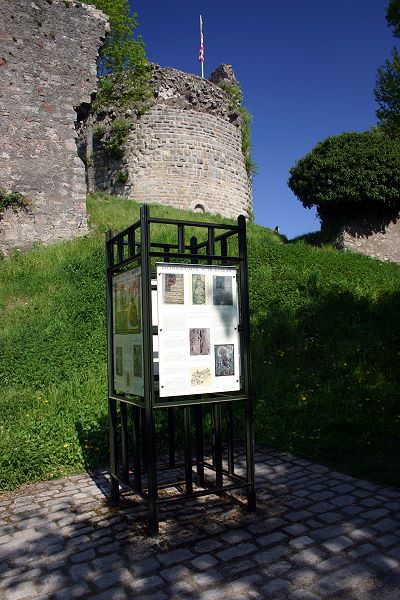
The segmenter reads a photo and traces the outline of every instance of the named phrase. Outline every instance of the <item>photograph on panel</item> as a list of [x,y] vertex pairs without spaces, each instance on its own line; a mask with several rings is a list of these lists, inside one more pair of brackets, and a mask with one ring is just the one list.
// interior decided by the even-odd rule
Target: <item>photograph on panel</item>
[[190,356],[205,355],[210,355],[210,329],[206,328],[193,328],[189,330],[190,352]]
[[225,344],[223,345],[215,345],[215,376],[234,376],[234,344]]
[[163,300],[164,304],[184,304],[184,274],[174,274],[164,273],[163,276]]

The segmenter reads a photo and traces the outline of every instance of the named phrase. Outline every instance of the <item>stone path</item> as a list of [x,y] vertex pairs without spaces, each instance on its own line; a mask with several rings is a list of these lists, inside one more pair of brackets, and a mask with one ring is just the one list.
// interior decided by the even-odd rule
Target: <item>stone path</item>
[[121,507],[112,507],[107,503],[108,481],[105,471],[27,486],[19,491],[0,495],[0,600],[90,598],[101,600],[136,598],[160,600],[165,599],[221,600],[275,598],[281,600],[347,599],[352,600],[400,600],[400,490],[383,487],[349,477],[287,454],[259,449],[256,453],[258,510],[254,515],[225,499],[212,496],[176,506],[161,513],[161,535],[157,538],[146,538],[145,533],[145,512],[128,496]]

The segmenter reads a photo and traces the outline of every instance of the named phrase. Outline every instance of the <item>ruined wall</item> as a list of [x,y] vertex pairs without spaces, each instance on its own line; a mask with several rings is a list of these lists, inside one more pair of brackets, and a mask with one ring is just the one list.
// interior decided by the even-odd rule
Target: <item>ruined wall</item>
[[[156,67],[152,82],[154,91],[154,98],[151,109],[138,117],[129,110],[124,116],[132,121],[128,138],[123,147],[122,159],[114,160],[106,150],[107,136],[95,142],[95,190],[128,196],[142,203],[155,202],[192,210],[203,210],[234,218],[239,214],[250,215],[252,210],[252,194],[251,181],[246,170],[241,145],[241,119],[239,114],[233,110],[228,96],[219,86],[201,78],[171,69]],[[97,116],[98,124],[109,127],[109,115],[101,114]]]
[[67,239],[86,232],[86,189],[84,165],[77,155],[75,126],[76,114],[75,107],[91,101],[91,94],[96,90],[96,57],[107,27],[106,17],[92,7],[62,0],[0,0],[0,187],[23,194],[31,200],[29,211],[20,210],[16,215],[10,208],[0,218],[0,252],[7,253],[13,248],[27,248],[37,241],[46,243],[61,239]]
[[351,222],[343,227],[338,240],[338,248],[347,249],[364,254],[380,260],[389,261],[400,264],[400,215],[392,216],[383,220],[381,215],[366,214],[365,216]]

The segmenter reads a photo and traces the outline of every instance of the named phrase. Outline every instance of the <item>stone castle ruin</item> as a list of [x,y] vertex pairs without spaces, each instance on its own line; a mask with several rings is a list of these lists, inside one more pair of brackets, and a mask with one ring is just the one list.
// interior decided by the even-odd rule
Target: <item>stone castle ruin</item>
[[[92,190],[128,196],[140,202],[158,202],[181,208],[219,213],[225,216],[250,215],[252,211],[251,179],[247,173],[241,147],[241,116],[233,110],[228,95],[215,83],[172,69],[155,68],[151,84],[152,94],[143,115],[131,110],[121,114],[110,108],[94,115],[92,160],[86,162],[87,118],[97,88],[96,59],[108,27],[106,17],[94,7],[69,0],[15,0],[1,4],[0,29],[0,132],[1,139],[0,188],[22,194],[27,200],[25,208],[9,208],[0,215],[0,253],[7,254],[14,248],[25,249],[36,243],[49,243],[87,233],[86,201],[87,183]],[[106,146],[115,124],[122,121],[129,126],[117,157]],[[230,83],[235,82],[232,68],[226,68],[216,72],[216,82],[228,78]],[[104,136],[98,134],[103,127]]]
[[[91,109],[97,87],[96,60],[108,30],[107,17],[94,7],[72,0],[0,0],[0,189],[24,195],[24,206],[0,210],[0,255],[15,249],[26,249],[37,243],[47,243],[72,238],[87,233],[86,198],[87,190],[123,195],[142,203],[156,202],[180,208],[217,213],[227,217],[252,214],[252,187],[242,150],[242,118],[229,93],[229,87],[237,84],[231,66],[221,65],[208,80],[169,68],[154,67],[151,83],[151,96],[140,109],[130,108],[124,111],[111,107],[94,113]],[[341,246],[382,259],[400,263],[400,232],[398,214],[384,222],[377,215],[366,215],[359,222],[344,224],[340,238]],[[116,146],[116,131],[119,131],[120,141]]]
[[[209,81],[171,68],[161,68],[155,64],[151,84],[152,96],[147,102],[143,114],[138,114],[134,110],[118,111],[112,108],[107,111],[99,111],[95,116],[93,128],[93,156],[86,159],[93,164],[93,190],[130,197],[141,203],[156,202],[184,209],[215,213],[235,218],[240,214],[250,216],[252,212],[252,197],[251,178],[247,172],[242,150],[241,116],[233,107],[228,95],[218,84],[237,85],[232,68],[223,64],[214,72]],[[128,130],[124,141],[117,150],[113,143],[113,124],[125,125]],[[81,155],[86,155],[87,130],[84,120],[81,124]]]

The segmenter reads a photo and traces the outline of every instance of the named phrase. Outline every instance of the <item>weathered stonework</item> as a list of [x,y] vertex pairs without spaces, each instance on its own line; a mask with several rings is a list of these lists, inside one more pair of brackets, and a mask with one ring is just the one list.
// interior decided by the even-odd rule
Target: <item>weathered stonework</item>
[[[241,117],[233,108],[228,95],[219,86],[201,78],[171,69],[156,67],[152,81],[155,97],[150,103],[151,108],[140,117],[130,110],[123,116],[132,122],[127,140],[123,146],[123,157],[116,161],[107,150],[107,135],[94,141],[95,190],[131,197],[141,203],[161,203],[184,209],[204,211],[235,218],[239,214],[250,215],[252,211],[252,194],[251,179],[247,173],[241,147]],[[98,125],[109,131],[112,120],[116,115],[109,112],[97,115]]]
[[107,18],[93,7],[63,0],[0,0],[0,187],[24,194],[31,202],[29,210],[16,213],[9,209],[0,218],[0,252],[7,254],[13,248],[27,248],[35,242],[47,243],[85,233],[87,229],[85,167],[77,154],[75,122],[77,116],[75,108],[84,103],[90,103],[92,94],[96,89],[96,57],[107,28]]
[[382,215],[376,215],[368,214],[344,225],[341,230],[338,240],[338,248],[347,249],[364,254],[380,260],[393,262],[400,264],[400,214],[390,218],[382,219]]

